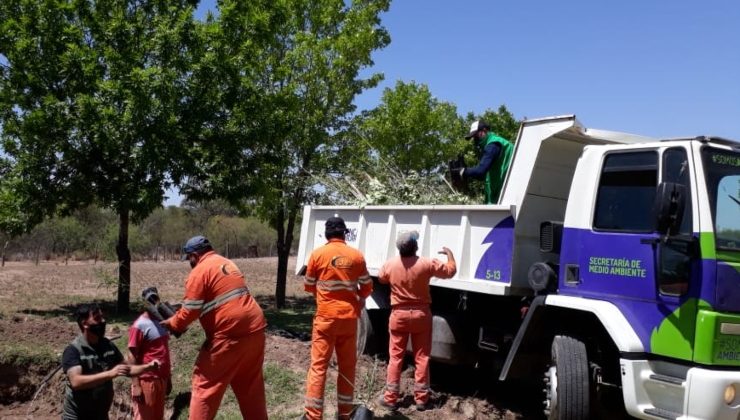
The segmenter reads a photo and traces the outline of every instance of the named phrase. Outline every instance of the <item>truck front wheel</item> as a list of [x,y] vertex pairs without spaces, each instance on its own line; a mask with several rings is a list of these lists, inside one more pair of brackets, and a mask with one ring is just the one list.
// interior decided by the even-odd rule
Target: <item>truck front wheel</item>
[[545,413],[548,418],[553,420],[572,419],[589,419],[590,408],[589,366],[586,348],[583,342],[570,336],[559,335],[554,337],[551,348],[551,362],[546,371],[544,380],[546,397],[545,404]]

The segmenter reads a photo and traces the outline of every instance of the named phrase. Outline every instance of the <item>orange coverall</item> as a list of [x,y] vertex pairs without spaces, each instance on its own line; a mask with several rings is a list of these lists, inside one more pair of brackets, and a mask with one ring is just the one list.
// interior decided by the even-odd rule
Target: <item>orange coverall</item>
[[392,309],[389,322],[389,331],[390,337],[386,389],[384,395],[385,402],[390,405],[396,405],[400,396],[400,381],[403,360],[409,337],[411,338],[415,364],[415,376],[414,397],[416,404],[427,404],[430,392],[429,363],[432,341],[432,315],[430,309],[431,299],[429,283],[432,276],[445,279],[454,276],[456,272],[456,265],[454,260],[443,263],[439,260],[416,256],[406,257],[397,256],[384,264],[379,273],[379,283],[390,284],[391,292],[391,305]]
[[372,281],[368,273],[363,255],[357,250],[347,245],[343,239],[331,238],[327,244],[313,251],[308,261],[304,284],[305,290],[315,295],[317,304],[317,310],[313,321],[311,359],[311,365],[308,373],[305,403],[305,414],[308,419],[321,419],[323,411],[323,399],[328,365],[335,347],[337,354],[338,372],[337,387],[338,415],[340,419],[348,419],[353,408],[356,349],[357,320],[361,310],[361,303],[372,291]]
[[182,331],[198,317],[207,337],[196,360],[192,380],[192,393],[190,405],[190,419],[214,419],[227,386],[231,386],[238,401],[242,416],[246,419],[267,419],[267,412],[262,368],[264,358],[266,321],[259,305],[250,294],[243,275],[233,262],[217,254],[212,250],[202,255],[198,263],[187,278],[183,306],[168,322],[173,331]]

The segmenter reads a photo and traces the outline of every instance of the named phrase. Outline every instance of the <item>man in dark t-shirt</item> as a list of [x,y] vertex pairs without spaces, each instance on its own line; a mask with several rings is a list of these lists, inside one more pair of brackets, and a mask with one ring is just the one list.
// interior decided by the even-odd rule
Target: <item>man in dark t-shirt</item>
[[64,351],[62,358],[62,367],[67,379],[66,383],[64,407],[62,416],[62,420],[107,419],[109,410],[113,400],[113,387],[112,380],[119,376],[127,376],[131,374],[132,367],[123,363],[123,356],[113,343],[104,337],[106,324],[101,309],[95,304],[87,304],[79,306],[74,314],[81,332]]

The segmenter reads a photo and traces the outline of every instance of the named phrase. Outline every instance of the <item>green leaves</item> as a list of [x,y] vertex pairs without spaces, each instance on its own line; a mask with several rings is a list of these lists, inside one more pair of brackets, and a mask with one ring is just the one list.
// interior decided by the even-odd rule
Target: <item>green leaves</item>
[[185,156],[176,142],[184,136],[178,123],[182,118],[183,89],[189,70],[188,43],[193,37],[192,2],[128,1],[71,1],[47,2],[26,0],[21,2],[4,2],[0,7],[3,27],[13,29],[0,39],[0,54],[7,58],[8,65],[0,83],[0,105],[4,150],[24,168],[24,179],[46,186],[47,200],[57,204],[56,208],[78,207],[94,202],[115,208],[128,208],[139,219],[159,206],[165,189],[171,184],[169,173]]
[[479,118],[490,121],[494,131],[514,140],[519,125],[503,105],[497,111],[487,110],[481,117],[470,113],[464,119],[458,115],[455,105],[435,98],[425,84],[397,81],[395,88],[385,88],[379,106],[356,117],[351,127],[337,144],[338,153],[323,170],[313,171],[314,181],[322,185],[327,193],[319,199],[320,203],[366,205],[442,204],[473,204],[482,202],[482,187],[474,184],[464,193],[455,192],[448,181],[447,163],[462,153],[471,166],[476,164],[480,151],[469,141],[463,139],[468,130],[469,122]]
[[0,55],[5,61],[0,79],[0,118],[3,150],[13,161],[13,183],[3,182],[4,193],[0,206],[20,202],[31,215],[23,219],[4,214],[4,229],[15,233],[28,230],[45,216],[59,213],[64,215],[93,203],[113,209],[120,219],[118,254],[121,264],[121,282],[119,286],[119,310],[128,308],[128,219],[140,220],[160,206],[166,189],[182,175],[188,156],[181,143],[187,132],[183,122],[187,109],[187,81],[190,76],[191,44],[194,40],[193,0],[130,0],[60,1],[23,0],[0,3],[0,21],[6,31],[0,38]]

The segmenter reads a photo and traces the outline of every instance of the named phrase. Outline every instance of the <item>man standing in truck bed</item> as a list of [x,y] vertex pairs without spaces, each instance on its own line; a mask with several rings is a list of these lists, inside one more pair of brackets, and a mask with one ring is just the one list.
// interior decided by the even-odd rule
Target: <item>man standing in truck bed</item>
[[328,365],[335,348],[337,353],[338,376],[337,383],[338,416],[339,420],[349,419],[353,408],[356,353],[357,320],[364,305],[364,300],[372,291],[372,281],[368,273],[364,257],[358,250],[346,245],[345,236],[348,230],[343,219],[331,216],[325,223],[325,237],[328,243],[313,251],[306,267],[304,289],[316,297],[317,310],[313,322],[311,356],[311,364],[308,374],[304,417],[313,420],[322,419],[324,390]]
[[498,200],[511,160],[513,152],[513,145],[509,141],[490,132],[490,126],[485,121],[477,120],[471,124],[470,131],[465,139],[474,139],[476,145],[483,149],[483,153],[477,166],[470,168],[460,168],[461,176],[465,178],[470,178],[483,179],[485,182],[485,196],[486,204],[496,204]]

